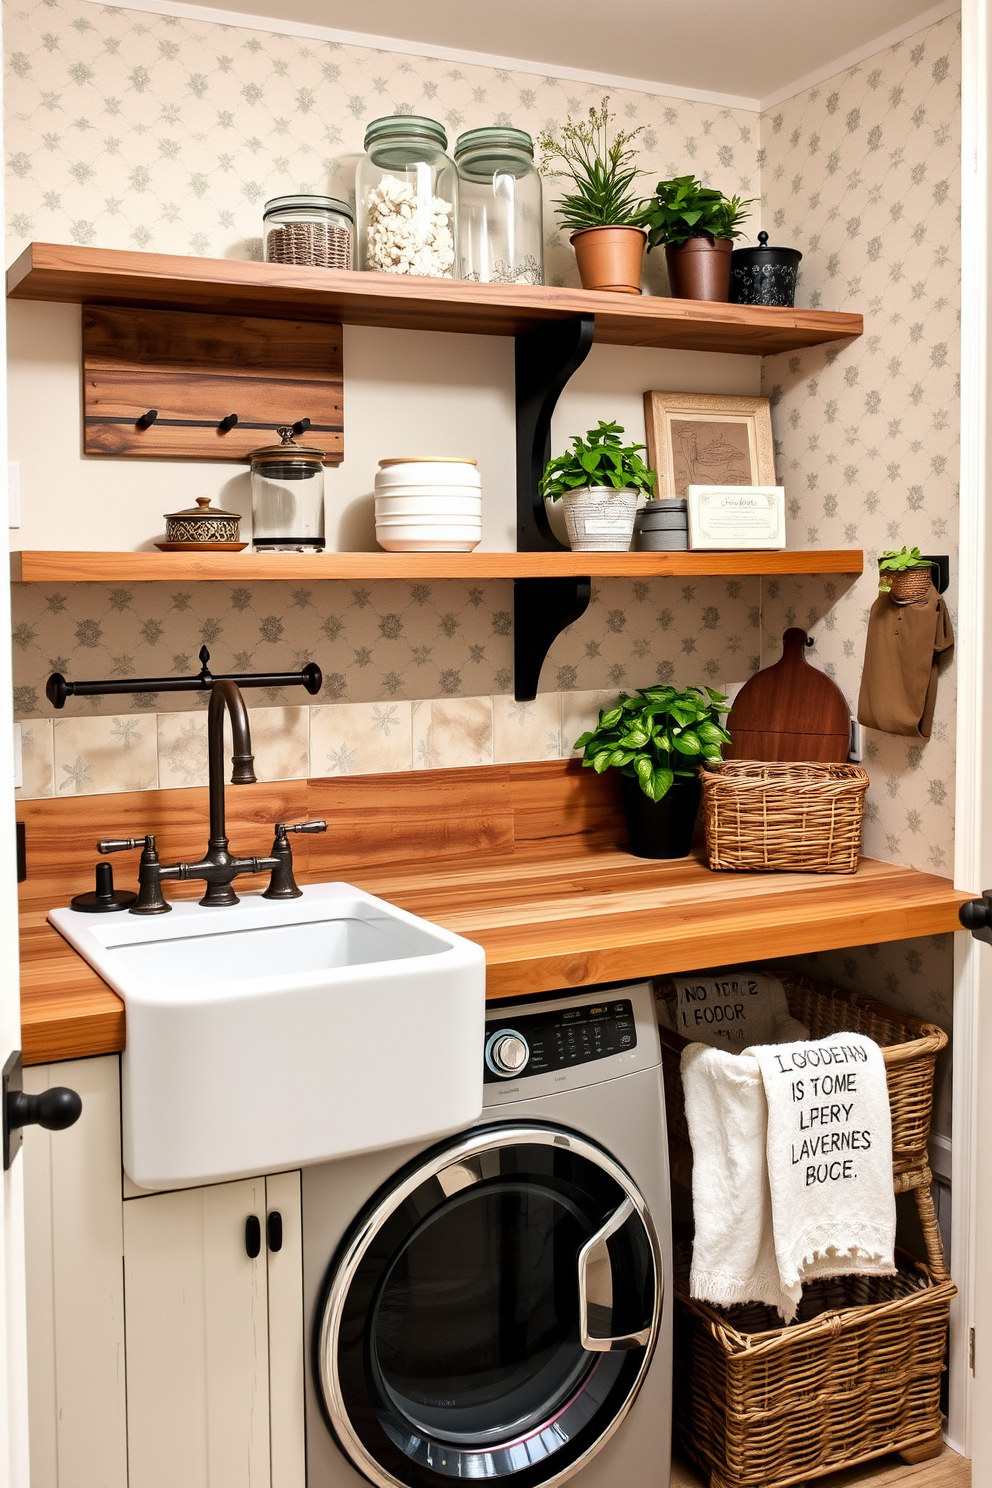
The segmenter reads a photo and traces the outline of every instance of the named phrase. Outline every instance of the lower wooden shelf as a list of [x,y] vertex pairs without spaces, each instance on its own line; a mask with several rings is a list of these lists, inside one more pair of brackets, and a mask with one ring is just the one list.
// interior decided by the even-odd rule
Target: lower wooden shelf
[[862,550],[811,549],[776,552],[587,553],[556,552],[388,553],[383,552],[302,554],[115,552],[29,550],[11,553],[11,576],[14,581],[33,583],[172,581],[224,581],[324,579],[472,579],[588,576],[593,577],[651,577],[760,576],[814,574],[861,574],[865,562]]

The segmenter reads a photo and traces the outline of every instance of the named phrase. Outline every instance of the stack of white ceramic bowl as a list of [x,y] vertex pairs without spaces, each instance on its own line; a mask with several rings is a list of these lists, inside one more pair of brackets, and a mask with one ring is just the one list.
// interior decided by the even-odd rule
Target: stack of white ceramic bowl
[[376,541],[387,551],[400,552],[437,551],[470,551],[480,544],[482,536],[482,507],[481,480],[475,460],[455,457],[406,457],[380,460],[375,480]]

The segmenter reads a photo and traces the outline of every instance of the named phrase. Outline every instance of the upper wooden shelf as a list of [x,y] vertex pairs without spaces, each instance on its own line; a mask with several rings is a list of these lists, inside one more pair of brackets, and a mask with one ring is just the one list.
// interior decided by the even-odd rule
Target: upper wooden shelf
[[89,552],[33,550],[11,553],[11,579],[33,583],[237,580],[362,579],[476,579],[577,576],[604,577],[689,577],[862,573],[863,551],[823,549],[775,552],[591,553],[376,553],[270,554],[241,553]]
[[544,321],[593,314],[597,342],[683,350],[768,355],[862,335],[862,315],[788,308],[744,306],[649,296],[639,298],[571,288],[487,285],[451,280],[298,267],[53,244],[35,243],[26,248],[7,273],[7,287],[10,298],[88,304],[129,305],[317,320],[390,328],[515,336]]

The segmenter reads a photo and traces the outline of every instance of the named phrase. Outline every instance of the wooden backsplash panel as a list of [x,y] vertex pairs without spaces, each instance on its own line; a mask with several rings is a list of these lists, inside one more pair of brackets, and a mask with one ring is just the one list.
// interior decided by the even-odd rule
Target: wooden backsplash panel
[[[335,878],[390,864],[546,858],[550,847],[566,859],[610,850],[626,841],[616,782],[581,768],[575,760],[280,782],[227,788],[228,836],[239,855],[269,853],[274,821],[296,822],[324,817],[328,833],[293,837],[294,860],[299,870]],[[138,837],[154,831],[162,861],[191,860],[202,853],[208,836],[208,795],[205,787],[18,802],[17,815],[26,825],[28,878],[21,888],[22,902],[53,905],[91,886],[98,838]],[[135,887],[139,853],[135,850],[111,857],[118,887]],[[200,896],[201,884],[169,884],[168,897]]]
[[328,833],[310,837],[310,871],[345,877],[349,871],[386,864],[439,861],[484,855],[506,857],[514,852],[514,817],[509,766],[495,766],[314,779],[309,782],[308,816],[328,820]]

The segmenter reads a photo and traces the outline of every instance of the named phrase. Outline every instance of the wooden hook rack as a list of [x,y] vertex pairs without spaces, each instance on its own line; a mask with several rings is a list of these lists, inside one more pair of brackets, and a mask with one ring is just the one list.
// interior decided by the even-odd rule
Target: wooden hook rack
[[167,310],[90,305],[83,308],[84,448],[85,454],[245,462],[249,451],[276,440],[275,429],[280,423],[306,427],[312,444],[325,450],[327,464],[339,464],[343,456],[343,379],[341,326],[337,324]]

